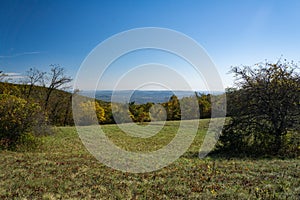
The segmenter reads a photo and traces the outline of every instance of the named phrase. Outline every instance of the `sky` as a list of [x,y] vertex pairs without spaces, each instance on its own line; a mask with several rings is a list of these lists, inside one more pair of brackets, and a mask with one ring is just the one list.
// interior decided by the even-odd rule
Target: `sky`
[[[300,61],[299,49],[300,45],[300,1],[241,0],[117,0],[86,0],[0,0],[0,71],[17,75],[24,74],[31,66],[49,72],[49,65],[58,64],[66,69],[67,74],[75,78],[81,65],[93,49],[102,42],[116,34],[132,29],[147,27],[157,27],[175,30],[193,39],[204,49],[216,66],[225,87],[232,86],[233,80],[232,74],[228,74],[231,66],[252,65],[266,60],[275,62],[282,57],[288,60]],[[194,89],[205,90],[205,81],[194,75],[188,63],[168,54],[157,51],[146,50],[127,57],[114,62],[103,79],[102,84],[91,82],[88,78],[82,89],[92,89],[95,84],[102,85],[101,89],[112,89],[120,76],[136,64],[140,65],[150,63],[148,62],[168,64],[192,83]],[[122,84],[121,89],[131,89],[130,81]],[[140,79],[146,78],[148,73],[139,74]],[[182,89],[179,84],[177,89]],[[137,77],[136,73],[131,77]]]

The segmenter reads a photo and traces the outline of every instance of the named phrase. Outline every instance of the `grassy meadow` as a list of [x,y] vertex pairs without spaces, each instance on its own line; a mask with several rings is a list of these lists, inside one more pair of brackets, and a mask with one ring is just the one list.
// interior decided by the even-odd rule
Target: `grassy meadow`
[[[200,120],[197,136],[188,151],[172,164],[160,170],[148,173],[136,174],[118,171],[110,168],[99,162],[86,150],[77,134],[75,127],[55,127],[55,134],[41,138],[41,143],[36,150],[22,152],[0,151],[0,199],[300,199],[300,159],[260,158],[235,158],[215,156],[210,156],[200,160],[197,156],[204,134],[210,120]],[[119,129],[117,125],[107,125],[101,126],[109,138],[118,146],[131,151],[152,151],[162,147],[170,142],[178,129],[179,122],[169,121],[157,135],[146,139],[129,137]]]

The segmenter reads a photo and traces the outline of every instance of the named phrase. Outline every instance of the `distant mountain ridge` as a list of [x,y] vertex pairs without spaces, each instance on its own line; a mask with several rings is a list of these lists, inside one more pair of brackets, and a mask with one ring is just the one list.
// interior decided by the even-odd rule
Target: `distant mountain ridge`
[[134,102],[137,104],[144,104],[149,102],[158,103],[163,103],[169,101],[169,100],[172,95],[176,95],[180,100],[180,98],[194,96],[196,92],[199,94],[210,94],[208,93],[217,94],[222,94],[222,92],[195,91],[179,91],[157,90],[120,90],[116,91],[108,90],[97,90],[96,92],[88,90],[87,90],[79,92],[81,95],[94,98],[94,93],[96,99],[101,100],[107,102],[116,102],[123,103]]

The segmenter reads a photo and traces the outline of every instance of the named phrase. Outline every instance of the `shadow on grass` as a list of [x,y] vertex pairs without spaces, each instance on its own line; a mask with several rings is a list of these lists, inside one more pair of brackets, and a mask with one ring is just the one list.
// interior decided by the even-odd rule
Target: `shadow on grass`
[[[251,160],[259,160],[278,159],[283,159],[281,160],[290,159],[296,159],[300,157],[298,156],[280,155],[260,154],[240,153],[229,152],[219,151],[215,150],[215,151],[210,152],[202,159],[210,158],[208,159],[217,160],[226,160],[237,159],[246,160],[244,159]],[[193,159],[197,158],[201,159],[203,158],[199,158],[199,152],[186,152],[185,154],[181,156],[182,158]]]

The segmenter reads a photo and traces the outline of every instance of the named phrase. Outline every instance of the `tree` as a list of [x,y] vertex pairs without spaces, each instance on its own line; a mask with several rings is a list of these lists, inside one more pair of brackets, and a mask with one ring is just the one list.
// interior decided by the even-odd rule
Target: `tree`
[[118,103],[112,102],[111,105],[111,111],[108,112],[111,112],[111,116],[113,120],[113,123],[118,123],[116,124],[125,123],[129,123],[133,121],[134,119],[134,113],[132,113],[131,114],[130,109],[132,109],[132,106],[135,106],[133,101],[131,104],[130,102],[129,106],[126,104],[122,103]]
[[299,69],[295,63],[286,61],[280,62],[274,64],[270,63],[264,63],[250,67],[246,66],[240,67],[234,67],[232,70],[236,78],[236,88],[232,89],[227,92],[228,106],[228,114],[231,118],[230,122],[225,127],[219,141],[219,148],[238,152],[253,153],[259,153],[278,154],[283,148],[285,142],[299,133],[300,111],[300,82]]
[[180,104],[178,97],[174,95],[172,95],[166,105],[167,115],[167,119],[170,120],[179,120],[181,119],[181,115]]
[[26,77],[25,84],[29,86],[28,89],[26,97],[29,98],[31,94],[33,87],[39,83],[42,83],[44,79],[44,77],[46,74],[46,72],[39,71],[38,69],[34,68],[30,68],[26,73]]
[[67,99],[67,104],[65,109],[65,113],[63,125],[66,126],[68,124],[73,124],[71,109],[72,108],[71,105],[73,96],[77,95],[79,93],[79,89],[75,89],[69,96],[69,99]]
[[167,118],[167,114],[165,109],[162,104],[157,103],[159,104],[156,104],[152,105],[150,109],[149,110],[150,116],[149,116],[151,121],[153,122],[154,121],[165,121]]
[[79,110],[81,114],[80,113],[78,124],[81,125],[91,125],[95,123],[93,122],[103,123],[105,120],[105,111],[100,105],[97,101],[92,101],[88,100],[90,101],[82,102],[79,105]]
[[211,95],[209,94],[200,94],[200,96],[196,93],[197,98],[198,100],[200,112],[200,117],[203,118],[210,118],[211,116]]
[[49,84],[47,88],[48,88],[45,101],[45,105],[44,106],[46,110],[49,103],[49,100],[51,95],[54,90],[59,88],[64,85],[72,81],[73,80],[69,77],[65,75],[65,71],[64,68],[63,68],[58,65],[51,65],[52,68],[51,69],[50,73],[48,74]]
[[147,122],[151,121],[149,113],[150,108],[155,104],[149,102],[145,104],[135,104],[135,102],[130,102],[129,105],[129,114],[131,118],[134,122],[141,122],[139,123]]
[[196,96],[184,97],[179,101],[180,103],[181,115],[181,119],[187,120],[190,119],[199,119],[200,117],[201,112],[199,108],[200,108],[199,100],[197,94]]

